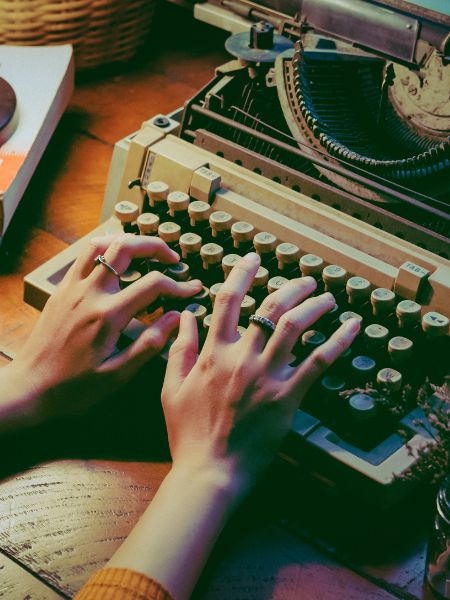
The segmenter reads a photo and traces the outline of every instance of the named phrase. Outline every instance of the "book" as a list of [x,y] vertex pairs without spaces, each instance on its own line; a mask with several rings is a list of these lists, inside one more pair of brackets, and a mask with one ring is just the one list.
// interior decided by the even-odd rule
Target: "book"
[[74,86],[74,68],[73,51],[71,45],[49,46],[14,46],[2,45],[0,49],[0,76],[12,86],[16,95],[17,103],[17,125],[9,138],[0,148],[0,240],[4,234],[21,199],[35,169],[72,95]]

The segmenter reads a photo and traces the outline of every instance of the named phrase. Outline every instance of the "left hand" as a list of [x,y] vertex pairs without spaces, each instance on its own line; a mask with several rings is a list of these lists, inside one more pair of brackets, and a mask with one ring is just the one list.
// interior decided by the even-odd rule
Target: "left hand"
[[119,274],[125,271],[133,258],[154,257],[167,264],[176,263],[180,257],[159,238],[125,235],[95,238],[75,262],[48,302],[35,328],[15,360],[1,371],[0,408],[7,405],[8,397],[15,402],[22,415],[33,423],[57,416],[77,413],[129,380],[143,364],[160,351],[178,328],[179,313],[175,311],[168,312],[153,322],[133,343],[120,353],[113,353],[120,334],[134,315],[151,304],[161,295],[172,297],[189,297],[201,290],[201,282],[197,281],[179,283],[158,272],[151,272],[125,289],[120,290],[118,277],[102,265],[96,265],[94,260],[97,255],[103,255]]

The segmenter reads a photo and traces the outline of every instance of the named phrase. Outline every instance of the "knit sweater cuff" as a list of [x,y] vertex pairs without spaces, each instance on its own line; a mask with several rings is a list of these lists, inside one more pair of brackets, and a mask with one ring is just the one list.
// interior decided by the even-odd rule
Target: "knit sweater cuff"
[[88,581],[74,598],[74,600],[173,600],[169,593],[157,582],[143,574],[134,571],[129,569],[113,568],[104,568],[94,573]]

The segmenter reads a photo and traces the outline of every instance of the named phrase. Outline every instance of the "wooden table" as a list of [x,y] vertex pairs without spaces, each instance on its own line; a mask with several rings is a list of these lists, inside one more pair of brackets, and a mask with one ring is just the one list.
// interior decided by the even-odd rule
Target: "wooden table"
[[[129,390],[83,417],[3,439],[2,480],[0,484],[0,598],[58,599],[71,597],[95,569],[103,565],[126,536],[154,494],[169,467],[163,423],[157,396],[152,403]],[[114,142],[137,129],[142,121],[159,112],[166,113],[178,107],[212,76],[214,68],[229,59],[223,49],[224,34],[199,23],[188,24],[186,15],[174,7],[167,7],[148,45],[146,56],[125,68],[94,73],[78,81],[74,97],[54,136],[5,237],[0,256],[0,365],[13,358],[35,323],[39,313],[22,301],[23,276],[97,225]],[[286,465],[276,465],[224,533],[196,591],[195,598],[222,600],[341,600],[432,599],[433,595],[422,585],[428,523],[432,508],[430,498],[415,497],[390,515],[378,515],[350,500],[334,498]],[[132,386],[148,385],[148,374]],[[173,26],[167,34],[164,20],[170,20]]]

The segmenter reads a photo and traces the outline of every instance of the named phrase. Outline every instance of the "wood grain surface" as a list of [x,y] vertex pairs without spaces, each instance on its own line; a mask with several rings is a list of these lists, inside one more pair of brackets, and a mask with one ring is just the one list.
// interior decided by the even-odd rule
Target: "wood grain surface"
[[[162,370],[155,364],[142,371],[130,387],[78,419],[63,420],[1,439],[0,526],[0,598],[48,600],[71,597],[95,569],[104,565],[151,500],[168,469],[168,451],[159,399]],[[189,20],[187,14],[172,6],[164,7],[143,56],[126,67],[88,74],[78,79],[74,96],[37,170],[0,248],[0,368],[16,355],[39,315],[22,301],[23,276],[97,225],[114,142],[139,128],[141,122],[154,115],[176,109],[213,76],[214,68],[229,59],[222,47],[226,34]],[[379,515],[348,500],[334,499],[287,466],[276,465],[227,527],[193,596],[198,600],[389,600],[430,600],[431,592],[423,586],[425,543],[432,504],[429,497],[418,497],[391,515]]]

